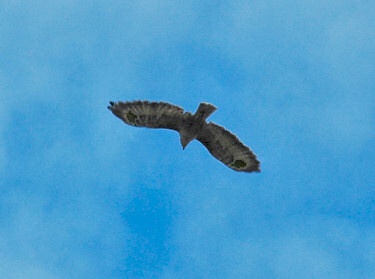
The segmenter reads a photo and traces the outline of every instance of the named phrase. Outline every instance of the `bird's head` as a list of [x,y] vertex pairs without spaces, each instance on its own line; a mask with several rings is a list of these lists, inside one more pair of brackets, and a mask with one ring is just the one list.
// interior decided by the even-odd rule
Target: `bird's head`
[[184,136],[180,136],[180,142],[184,151],[185,147],[186,149],[186,147],[192,140],[191,138]]

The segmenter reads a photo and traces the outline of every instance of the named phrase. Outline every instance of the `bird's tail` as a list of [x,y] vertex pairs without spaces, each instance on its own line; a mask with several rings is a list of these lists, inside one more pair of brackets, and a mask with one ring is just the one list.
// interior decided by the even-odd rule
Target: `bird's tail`
[[215,110],[216,112],[217,107],[211,104],[207,103],[200,103],[200,104],[195,114],[195,116],[198,116],[199,118],[203,118],[204,120],[210,116]]

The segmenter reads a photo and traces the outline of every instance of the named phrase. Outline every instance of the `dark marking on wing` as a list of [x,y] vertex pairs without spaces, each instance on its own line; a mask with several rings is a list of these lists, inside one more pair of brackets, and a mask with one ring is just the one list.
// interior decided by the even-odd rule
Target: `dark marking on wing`
[[235,161],[231,166],[235,167],[236,168],[242,168],[246,166],[246,163],[242,160],[235,160]]
[[134,124],[135,124],[135,119],[136,121],[137,116],[130,111],[129,110],[126,114],[126,116],[129,121],[130,122]]

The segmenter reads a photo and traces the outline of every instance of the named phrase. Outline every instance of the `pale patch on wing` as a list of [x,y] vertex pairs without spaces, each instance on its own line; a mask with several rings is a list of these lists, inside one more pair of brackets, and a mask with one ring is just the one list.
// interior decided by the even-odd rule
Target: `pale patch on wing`
[[181,123],[184,117],[184,111],[181,107],[164,102],[135,101],[131,102],[110,102],[111,106],[107,106],[115,115],[121,119],[126,123],[130,125],[140,127],[173,129],[174,130],[179,131]]
[[227,130],[223,127],[212,122],[211,122],[198,134],[197,138],[208,150],[214,157],[222,162],[229,167],[237,171],[250,172],[260,172],[260,163],[257,159],[254,153],[246,146],[233,134]]

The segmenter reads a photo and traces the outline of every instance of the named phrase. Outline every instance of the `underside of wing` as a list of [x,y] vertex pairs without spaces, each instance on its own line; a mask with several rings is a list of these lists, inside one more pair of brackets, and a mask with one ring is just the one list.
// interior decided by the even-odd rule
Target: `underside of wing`
[[182,120],[184,116],[182,108],[165,102],[134,101],[130,102],[110,102],[111,105],[107,107],[112,111],[112,113],[121,119],[126,123],[130,125],[140,127],[173,129],[174,130],[179,131]]
[[226,165],[234,170],[238,171],[249,172],[260,172],[260,163],[257,159],[254,153],[246,146],[233,134],[227,130],[223,127],[212,122],[211,122],[198,134],[197,138],[208,150],[214,157],[222,162]]

